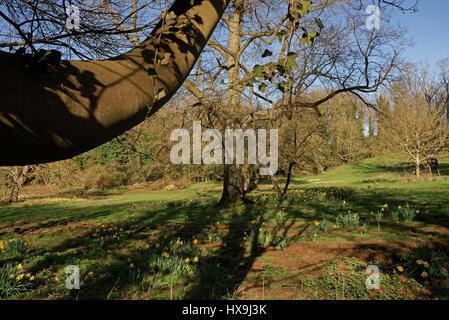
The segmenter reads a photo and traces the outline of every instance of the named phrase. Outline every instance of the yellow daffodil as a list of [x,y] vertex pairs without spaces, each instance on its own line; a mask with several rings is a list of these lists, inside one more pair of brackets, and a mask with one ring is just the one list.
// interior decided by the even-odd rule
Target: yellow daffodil
[[424,270],[421,274],[421,277],[426,278],[428,277],[428,273],[425,271]]
[[134,264],[132,262],[129,266],[129,268],[134,268]]
[[420,259],[416,261],[418,263],[416,264],[422,265],[423,264],[423,260]]
[[185,260],[185,263],[189,263],[190,261],[189,257],[188,259],[187,257]]
[[424,260],[423,265],[425,268],[429,268],[429,263],[425,261]]
[[193,260],[194,263],[197,263],[199,260],[198,256],[197,258],[196,256]]
[[401,266],[397,266],[397,270],[400,272],[403,272],[404,270],[405,269]]

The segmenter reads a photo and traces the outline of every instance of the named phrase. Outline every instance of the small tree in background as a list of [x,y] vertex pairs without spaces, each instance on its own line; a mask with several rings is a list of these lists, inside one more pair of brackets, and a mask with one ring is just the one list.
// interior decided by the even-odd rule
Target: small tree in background
[[440,86],[436,83],[435,78],[429,76],[428,68],[409,65],[405,70],[401,81],[395,84],[391,90],[390,97],[392,108],[391,112],[382,116],[384,143],[389,146],[392,151],[399,152],[408,157],[415,167],[415,174],[418,178],[421,174],[421,163],[430,163],[446,150],[448,145],[449,131],[444,122],[444,112],[445,106],[442,102],[439,94]]

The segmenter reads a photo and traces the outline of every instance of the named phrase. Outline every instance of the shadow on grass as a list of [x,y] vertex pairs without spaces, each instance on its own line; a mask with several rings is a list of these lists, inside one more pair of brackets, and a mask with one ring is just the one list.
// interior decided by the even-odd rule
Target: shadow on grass
[[[151,274],[151,270],[145,270],[148,257],[136,244],[136,240],[148,241],[149,237],[175,239],[190,239],[194,236],[198,237],[206,229],[216,232],[220,228],[224,235],[217,249],[204,257],[195,276],[182,285],[187,285],[180,297],[186,299],[215,299],[232,298],[235,292],[250,271],[256,259],[266,251],[267,247],[256,242],[252,243],[250,252],[246,249],[244,236],[254,229],[256,240],[259,235],[259,228],[263,221],[257,218],[263,215],[264,208],[253,206],[243,206],[230,212],[230,216],[224,220],[219,210],[214,207],[215,202],[208,200],[201,203],[183,201],[164,203],[162,208],[153,208],[150,204],[148,209],[141,211],[138,216],[126,221],[114,222],[115,230],[121,230],[121,241],[107,237],[102,247],[94,225],[90,230],[65,239],[61,243],[35,250],[32,254],[36,257],[32,261],[30,271],[34,274],[43,271],[56,273],[68,265],[77,265],[86,259],[97,261],[91,267],[98,276],[94,282],[86,284],[75,296],[79,299],[107,299],[115,289],[120,288],[121,293],[126,292],[127,288],[143,285],[142,278],[131,278],[128,259],[130,256],[137,267],[143,266],[141,271],[145,274]],[[285,237],[293,224],[294,219],[275,226],[273,231],[280,236],[271,240],[268,245],[275,246]],[[32,228],[38,229],[58,226],[63,228],[66,221],[40,223]],[[167,297],[168,287],[163,287],[158,290],[153,290],[149,298]],[[97,217],[98,208],[93,212],[77,217],[77,221]],[[125,206],[117,206],[104,213],[113,215],[115,210],[121,210]],[[63,299],[71,298],[67,294],[60,294]],[[251,222],[258,219],[257,225]],[[24,228],[23,232],[33,230]],[[218,221],[222,222],[219,228],[217,224]],[[180,289],[178,283],[174,289]]]
[[[363,193],[347,188],[318,188],[317,193],[326,193],[326,195],[303,204],[299,203],[286,207],[285,220],[274,225],[272,232],[276,236],[263,246],[255,240],[247,247],[245,238],[253,231],[253,239],[259,238],[261,225],[268,208],[265,204],[247,205],[222,213],[216,208],[214,199],[181,201],[160,203],[154,202],[143,202],[134,207],[129,204],[92,206],[87,208],[66,208],[56,205],[39,206],[25,210],[20,210],[7,214],[19,220],[34,217],[39,219],[32,225],[20,229],[22,234],[29,231],[59,227],[63,228],[69,222],[92,222],[91,226],[86,225],[78,234],[67,237],[60,243],[37,249],[31,253],[36,257],[30,262],[33,274],[43,271],[55,272],[68,265],[76,265],[86,259],[96,261],[90,267],[98,277],[88,283],[74,296],[67,295],[67,291],[61,290],[61,298],[97,299],[118,298],[125,296],[115,294],[118,289],[122,295],[134,287],[145,298],[168,298],[169,284],[156,288],[142,279],[143,273],[154,280],[159,276],[147,268],[149,257],[137,242],[152,239],[191,239],[204,233],[204,229],[215,234],[222,233],[221,242],[207,245],[212,250],[203,257],[194,276],[174,285],[175,298],[192,299],[227,299],[238,298],[237,290],[254,266],[256,260],[266,252],[268,247],[275,247],[280,245],[282,241],[293,241],[303,236],[309,222],[324,218],[334,220],[337,214],[344,209],[329,204],[345,199],[350,201],[366,219],[369,212],[387,202],[391,205],[404,204],[397,196],[386,192]],[[415,225],[395,224],[385,219],[381,227],[398,234],[413,234],[415,238],[434,238],[434,242],[441,240],[438,234],[432,231],[426,231]],[[101,240],[97,234],[97,226],[102,223],[114,225],[115,230],[124,229],[120,234],[120,240],[111,237],[112,233]],[[131,276],[128,259],[129,257],[141,272],[141,276]],[[294,229],[294,223],[298,218],[306,222],[302,228]],[[435,217],[427,223],[439,224],[445,226],[442,219]],[[307,213],[306,208],[313,209],[313,213]],[[131,293],[124,298],[134,298]],[[430,215],[421,219],[431,219]],[[419,203],[410,201],[411,205]],[[43,283],[44,289],[48,285]]]

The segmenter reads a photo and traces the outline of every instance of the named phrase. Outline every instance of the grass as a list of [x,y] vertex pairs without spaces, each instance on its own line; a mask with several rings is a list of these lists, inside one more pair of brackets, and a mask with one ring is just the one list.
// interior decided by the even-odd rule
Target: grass
[[[220,192],[217,183],[195,184],[180,190],[165,191],[125,188],[97,191],[68,190],[52,197],[31,196],[19,204],[0,207],[0,275],[0,291],[0,298],[49,299],[344,299],[449,299],[448,259],[449,195],[449,179],[445,176],[414,182],[404,172],[399,159],[377,158],[338,168],[314,177],[295,177],[287,197],[280,206],[271,185],[265,184],[249,195],[256,204],[223,210],[215,208]],[[81,290],[66,290],[64,283],[67,276],[64,269],[69,265],[77,265],[81,272]],[[372,291],[365,288],[366,267],[373,264],[379,266],[381,289]],[[449,158],[441,160],[442,174],[446,174]],[[6,273],[19,271],[25,276],[14,273],[14,279]]]

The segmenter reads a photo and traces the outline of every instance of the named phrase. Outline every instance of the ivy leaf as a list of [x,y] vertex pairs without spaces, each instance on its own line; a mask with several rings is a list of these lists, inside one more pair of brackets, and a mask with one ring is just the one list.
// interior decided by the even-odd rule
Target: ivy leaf
[[270,50],[266,49],[262,55],[262,58],[268,57],[273,55],[273,54]]
[[288,70],[287,67],[281,64],[278,64],[276,69],[277,69],[281,76],[284,76],[288,74]]
[[154,78],[157,77],[157,74],[155,69],[151,68],[150,69],[149,67],[148,72],[150,78]]
[[253,69],[253,70],[255,73],[256,77],[260,79],[264,77],[264,72],[263,67],[259,65],[255,65]]
[[299,68],[296,62],[296,58],[298,57],[298,54],[294,52],[289,52],[287,56],[287,60],[286,65],[292,69],[294,70]]
[[307,0],[305,0],[301,3],[299,4],[298,9],[298,13],[302,16],[303,16],[312,11],[311,9],[312,4],[311,1]]
[[277,87],[277,89],[281,91],[283,93],[284,93],[287,86],[287,84],[284,80],[283,82],[278,83],[276,87]]
[[324,25],[321,19],[320,18],[316,18],[315,21],[316,25],[320,28],[321,31],[324,27]]
[[161,87],[158,91],[158,92],[155,98],[156,98],[157,102],[158,101],[162,99],[166,96],[166,93],[164,89],[162,88]]
[[288,33],[284,30],[279,31],[277,34],[278,40],[281,44],[282,42],[283,37]]

